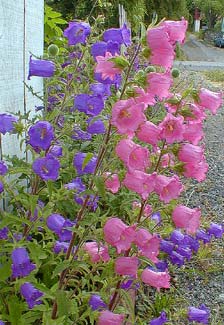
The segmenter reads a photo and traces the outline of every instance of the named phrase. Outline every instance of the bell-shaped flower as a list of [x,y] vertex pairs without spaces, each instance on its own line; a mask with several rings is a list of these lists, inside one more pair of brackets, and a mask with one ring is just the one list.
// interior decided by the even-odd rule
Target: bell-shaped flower
[[222,93],[220,92],[214,92],[204,88],[201,88],[199,94],[199,105],[211,111],[214,116],[217,112],[217,111],[221,106],[223,101],[222,98]]
[[123,314],[116,314],[110,311],[106,310],[100,312],[98,320],[97,325],[122,325],[124,321],[125,317],[125,315]]
[[128,250],[133,242],[135,237],[135,226],[128,226],[124,223],[118,218],[110,218],[105,224],[103,229],[105,241],[116,248],[117,249],[117,253],[119,254]]
[[93,311],[98,310],[107,309],[107,305],[102,299],[99,295],[93,294],[92,294],[89,300],[89,304],[91,308]]
[[42,304],[42,300],[39,299],[44,295],[44,293],[34,287],[31,283],[27,282],[26,282],[21,285],[20,290],[21,295],[24,297],[28,305],[29,309],[32,309],[35,305],[39,305]]
[[137,278],[138,262],[138,258],[135,256],[131,257],[120,257],[116,258],[115,263],[115,272],[120,275],[127,275]]
[[86,164],[87,165],[83,165],[85,159],[87,154],[86,153],[78,152],[77,152],[74,157],[73,161],[73,165],[76,169],[78,175],[90,174],[94,173],[96,166],[97,158],[96,156],[92,156]]
[[201,121],[191,122],[190,121],[186,124],[185,125],[183,135],[184,140],[191,142],[194,145],[198,145],[199,141],[203,139],[204,135],[204,133],[202,129],[202,123]]
[[81,43],[82,44],[86,44],[86,40],[89,35],[90,35],[91,31],[90,25],[87,23],[83,22],[79,22],[71,21],[73,22],[69,22],[69,26],[64,30],[64,34],[63,34],[68,40],[68,44],[69,46],[74,45]]
[[104,172],[105,181],[105,185],[106,189],[115,194],[116,193],[117,193],[120,187],[120,182],[119,178],[117,174],[105,173]]
[[49,60],[36,59],[32,59],[32,55],[31,57],[30,55],[28,80],[30,80],[30,77],[35,76],[47,78],[45,77],[52,77],[54,74],[56,70],[56,66],[55,66],[54,62],[53,62]]
[[99,114],[103,110],[104,106],[104,102],[101,96],[99,95],[94,95],[84,94],[85,93],[75,96],[74,103],[74,108],[90,116],[95,116]]
[[134,243],[137,245],[140,250],[141,255],[142,255],[148,258],[153,262],[155,263],[158,262],[158,258],[157,257],[159,253],[160,243],[161,240],[160,239],[156,234],[151,234],[145,229],[142,228],[136,231],[136,235]]
[[124,180],[123,179],[123,184],[129,189],[139,194],[144,200],[148,198],[149,194],[155,189],[156,178],[156,174],[155,173],[151,174],[148,174],[141,171],[135,170],[127,173]]
[[185,229],[188,234],[195,234],[200,225],[201,210],[199,208],[191,209],[183,205],[179,205],[173,210],[172,215],[172,219],[176,227]]
[[157,175],[156,177],[155,186],[155,190],[154,188],[155,193],[159,195],[160,200],[166,203],[169,203],[171,200],[176,199],[177,199],[184,188],[178,176],[175,175],[171,177],[169,177],[162,175]]
[[173,81],[171,77],[170,73],[165,73],[149,72],[151,73],[147,74],[147,84],[148,82],[147,93],[150,94],[151,94],[151,96],[158,99],[163,100],[171,96],[171,94],[169,90],[171,86]]
[[120,100],[116,102],[112,109],[112,115],[111,124],[117,128],[119,134],[125,134],[131,136],[133,136],[135,131],[138,129],[139,125],[143,123],[146,119],[146,118],[143,112],[144,108],[144,104],[140,103],[141,104],[136,104],[134,100],[135,99],[128,99],[126,100]]
[[210,310],[203,304],[202,304],[198,307],[200,308],[193,307],[189,307],[188,312],[188,320],[191,322],[195,322],[203,324],[208,324],[210,315]]
[[5,134],[8,132],[12,133],[15,129],[15,125],[13,124],[18,122],[18,117],[8,114],[2,113],[4,114],[0,114],[0,133]]
[[149,324],[150,325],[162,325],[168,322],[169,321],[167,317],[165,312],[163,311],[162,311],[159,317],[151,320]]
[[166,140],[167,144],[171,144],[175,142],[179,142],[183,140],[184,124],[184,120],[182,116],[175,117],[175,116],[169,113],[168,113],[164,119],[159,125],[159,126],[161,129],[160,138]]
[[57,159],[52,156],[45,156],[47,157],[37,158],[33,163],[32,168],[35,173],[42,179],[46,181],[51,180],[56,181],[59,175],[60,163]]
[[161,128],[158,126],[149,121],[145,121],[147,122],[143,122],[139,127],[136,133],[137,138],[142,141],[150,144],[154,146],[157,145],[158,141],[160,140],[160,136]]
[[8,170],[8,168],[5,162],[0,160],[0,175],[2,175],[2,176],[6,174]]
[[115,63],[110,60],[111,59],[115,57],[110,52],[106,52],[105,56],[97,56],[96,58],[97,64],[95,68],[95,72],[101,74],[102,79],[104,79],[104,80],[108,78],[113,81],[115,80],[116,76],[122,72],[121,68],[117,67]]
[[116,42],[121,45],[122,44],[129,46],[131,43],[131,31],[127,26],[125,23],[122,27],[123,28],[111,28],[105,31],[103,35],[103,40],[106,42],[111,41]]
[[170,42],[174,45],[178,42],[182,44],[184,43],[185,39],[185,37],[188,25],[188,21],[183,18],[179,21],[173,21],[167,20],[162,22],[160,26],[164,26],[169,36]]
[[213,235],[216,238],[221,238],[224,232],[224,227],[220,224],[215,223],[211,222],[210,226],[207,230],[207,232],[209,235]]
[[12,263],[11,267],[12,271],[12,276],[13,278],[24,277],[30,274],[36,267],[36,265],[30,262],[30,259],[28,253],[26,249],[22,247],[18,247],[20,248],[15,248],[12,252],[11,259],[12,257]]
[[141,278],[143,282],[153,287],[157,288],[158,292],[161,288],[170,288],[170,276],[167,270],[164,272],[156,272],[148,268],[147,268],[145,269],[144,269],[141,275]]
[[28,132],[29,138],[29,143],[32,147],[41,149],[46,150],[50,147],[51,143],[54,138],[54,130],[52,125],[47,121],[39,121],[37,122],[29,128]]
[[108,251],[108,247],[99,243],[98,243],[94,241],[90,242],[86,242],[83,246],[83,249],[88,253],[91,258],[91,261],[94,263],[101,262],[99,261],[107,262],[111,259],[110,258]]

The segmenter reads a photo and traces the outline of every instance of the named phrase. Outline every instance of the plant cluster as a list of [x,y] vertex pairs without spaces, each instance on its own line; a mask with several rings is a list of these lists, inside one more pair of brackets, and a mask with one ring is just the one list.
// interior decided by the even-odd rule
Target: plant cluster
[[[100,34],[86,22],[71,21],[63,33],[68,43],[61,56],[56,45],[51,45],[48,50],[50,60],[30,58],[28,79],[35,76],[47,78],[43,104],[36,107],[36,115],[30,112],[25,115],[0,114],[0,134],[17,133],[28,159],[7,156],[0,163],[0,192],[6,208],[1,211],[0,232],[0,310],[1,324],[98,324],[142,324],[161,325],[173,320],[169,310],[159,310],[147,320],[135,312],[136,292],[150,286],[159,292],[169,292],[172,278],[169,269],[172,264],[180,268],[198,249],[201,244],[223,236],[223,225],[213,223],[206,230],[200,229],[202,216],[200,208],[186,207],[179,198],[184,189],[184,178],[192,178],[200,182],[204,180],[208,169],[203,148],[200,143],[204,136],[202,127],[208,111],[215,115],[222,103],[222,95],[206,89],[196,90],[190,87],[179,94],[172,91],[173,79],[180,75],[177,69],[172,69],[176,44],[184,42],[187,25],[187,20],[163,21],[158,25],[152,24],[147,30],[143,29],[138,44],[132,44],[130,29],[125,25],[121,28],[110,28]],[[207,324],[210,312],[205,305],[189,307],[187,320]]]

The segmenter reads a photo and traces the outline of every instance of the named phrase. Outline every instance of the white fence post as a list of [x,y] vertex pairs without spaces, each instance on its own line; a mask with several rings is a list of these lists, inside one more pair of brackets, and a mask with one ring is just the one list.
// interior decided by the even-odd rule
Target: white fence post
[[[35,111],[35,104],[38,104],[37,99],[28,93],[24,84],[27,80],[29,56],[29,51],[37,55],[42,55],[43,51],[44,8],[44,0],[0,0],[0,64],[1,68],[0,77],[0,113],[6,112],[15,113],[19,111],[24,114],[29,110]],[[3,135],[1,142],[1,154],[17,155],[22,158],[23,152],[20,150],[16,136]],[[35,78],[29,84],[37,91],[42,91],[42,82],[41,78]]]

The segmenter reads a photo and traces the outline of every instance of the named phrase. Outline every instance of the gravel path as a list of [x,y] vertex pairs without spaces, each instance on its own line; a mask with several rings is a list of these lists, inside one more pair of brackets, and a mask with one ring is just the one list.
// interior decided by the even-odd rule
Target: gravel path
[[[224,239],[220,240],[214,240],[211,244],[207,244],[199,254],[199,257],[193,259],[184,269],[180,269],[177,276],[177,286],[181,297],[185,300],[184,304],[189,305],[198,306],[203,303],[211,309],[212,316],[209,324],[216,325],[224,325]],[[204,224],[209,225],[211,221],[219,223],[224,222],[224,107],[221,108],[216,116],[209,115],[206,121],[204,129],[205,135],[204,143],[206,147],[206,159],[209,165],[209,169],[206,180],[201,183],[192,181],[188,182],[188,187],[185,197],[185,201],[189,207],[201,207]],[[201,84],[214,91],[220,91],[220,88],[208,82],[204,79],[203,75],[198,73],[184,71],[181,76],[186,80],[193,79],[196,86]],[[184,322],[179,324],[185,324]]]

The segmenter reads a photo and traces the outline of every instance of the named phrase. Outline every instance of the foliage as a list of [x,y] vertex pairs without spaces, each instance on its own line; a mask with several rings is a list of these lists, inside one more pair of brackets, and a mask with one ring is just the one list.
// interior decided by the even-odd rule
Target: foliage
[[45,39],[44,37],[45,42],[47,45],[51,43],[52,41],[57,43],[58,38],[61,37],[63,32],[60,26],[67,24],[67,21],[62,18],[62,14],[53,10],[50,6],[46,5],[45,4],[44,24],[44,31]]
[[201,11],[205,16],[206,20],[207,20],[208,28],[213,28],[217,19],[217,18],[222,17],[224,16],[224,2],[221,0],[196,0],[195,3],[195,5],[199,7]]
[[[184,253],[195,254],[189,245],[190,239],[200,247],[199,240],[196,236],[200,223],[200,208],[191,209],[182,205],[179,197],[183,190],[182,179],[186,177],[201,181],[205,179],[207,168],[204,151],[200,146],[202,121],[205,117],[205,110],[211,110],[214,115],[221,104],[221,93],[212,93],[205,89],[200,93],[192,87],[176,92],[170,72],[173,63],[175,43],[184,41],[187,25],[185,21],[163,23],[163,28],[151,24],[146,32],[142,26],[142,33],[136,44],[131,45],[130,32],[125,26],[120,29],[110,29],[103,34],[100,16],[92,28],[85,22],[71,22],[63,34],[68,40],[70,45],[64,45],[63,55],[54,45],[48,48],[51,60],[47,55],[42,60],[30,58],[29,77],[46,77],[44,99],[35,112],[28,112],[24,115],[0,114],[1,137],[8,133],[16,133],[26,158],[4,156],[4,161],[0,161],[0,194],[8,208],[1,211],[0,224],[0,275],[0,319],[13,324],[76,325],[89,324],[105,324],[105,318],[111,324],[110,317],[116,317],[118,325],[126,322],[143,324],[155,317],[173,317],[173,299],[169,295],[172,290],[172,279],[176,269],[187,261]],[[135,316],[136,291],[144,298],[147,285],[151,289],[152,303],[148,300]],[[60,16],[48,8],[47,24],[62,38],[62,33],[55,27],[62,22]],[[213,236],[222,237],[222,225],[214,225],[203,233],[210,242]],[[160,39],[151,44],[151,34],[163,31],[167,44],[160,43]],[[162,239],[173,247],[170,255],[161,247]],[[200,128],[189,134],[188,129],[198,123]],[[168,56],[161,55],[164,44],[169,51]],[[107,48],[102,55],[102,33]],[[171,256],[174,252],[180,257],[177,261]],[[116,45],[116,55],[109,46]],[[170,31],[178,26],[178,33]],[[150,57],[145,58],[146,49]],[[182,249],[182,255],[175,250]],[[177,79],[179,72],[173,73]],[[179,237],[183,240],[181,247]],[[182,232],[175,227],[182,228]]]

